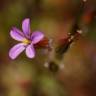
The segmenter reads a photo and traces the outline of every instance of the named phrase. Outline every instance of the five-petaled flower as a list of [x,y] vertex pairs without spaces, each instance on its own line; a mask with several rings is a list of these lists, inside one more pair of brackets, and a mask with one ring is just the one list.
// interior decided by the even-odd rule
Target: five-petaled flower
[[11,50],[9,52],[9,57],[12,59],[14,59],[21,53],[25,50],[26,56],[29,58],[34,58],[35,56],[35,45],[41,41],[42,41],[43,37],[44,39],[44,34],[42,32],[36,31],[32,33],[31,34],[30,27],[30,20],[31,19],[27,18],[23,20],[25,21],[22,22],[22,28],[23,32],[22,32],[18,29],[15,27],[14,26],[10,32],[11,37],[16,40],[21,42],[19,43],[14,46],[13,45],[13,49],[12,47]]

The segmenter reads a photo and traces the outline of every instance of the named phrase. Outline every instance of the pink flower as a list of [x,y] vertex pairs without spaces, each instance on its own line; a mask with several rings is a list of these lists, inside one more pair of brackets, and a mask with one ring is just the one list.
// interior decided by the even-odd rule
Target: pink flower
[[44,34],[42,32],[36,31],[32,33],[31,34],[30,27],[30,19],[27,18],[23,20],[22,24],[22,28],[23,32],[22,32],[18,29],[14,27],[10,32],[11,37],[16,40],[20,42],[21,43],[19,43],[14,46],[13,45],[13,49],[12,47],[11,50],[9,52],[9,57],[12,59],[16,59],[19,55],[21,53],[25,50],[26,56],[29,58],[34,58],[35,56],[35,49],[34,45],[38,43],[44,38]]

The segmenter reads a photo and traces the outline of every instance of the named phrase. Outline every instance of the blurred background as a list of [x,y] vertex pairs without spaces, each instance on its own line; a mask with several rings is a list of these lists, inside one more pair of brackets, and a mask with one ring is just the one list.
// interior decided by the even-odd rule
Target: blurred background
[[[1,0],[0,3],[0,96],[96,96],[96,0]],[[79,39],[75,41],[71,44],[70,49],[64,55],[64,59],[63,57],[62,64],[64,65],[63,68],[59,69],[58,72],[51,72],[48,68],[44,67],[44,63],[47,62],[47,56],[48,55],[44,54],[43,50],[37,50],[36,58],[34,59],[29,59],[26,57],[24,52],[15,60],[11,60],[8,55],[9,50],[13,45],[17,43],[17,42],[10,37],[9,33],[12,27],[15,26],[22,30],[21,27],[22,21],[26,18],[30,18],[31,20],[31,29],[32,31],[39,30],[43,32],[47,36],[45,37],[52,38],[54,41],[54,46],[58,46],[58,40],[67,36],[67,33],[71,32],[73,26],[76,22],[83,32]]]

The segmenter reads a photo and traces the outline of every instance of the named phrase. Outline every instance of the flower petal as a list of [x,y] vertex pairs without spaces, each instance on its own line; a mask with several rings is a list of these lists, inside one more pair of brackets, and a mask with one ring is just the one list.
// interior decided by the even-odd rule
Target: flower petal
[[26,54],[28,58],[34,58],[35,56],[35,50],[32,44],[31,44],[27,46],[26,50]]
[[25,38],[23,33],[18,29],[14,27],[10,32],[10,36],[14,39],[18,41],[23,41]]
[[25,35],[28,36],[30,35],[30,20],[31,19],[27,18],[23,20],[22,25],[22,29]]
[[36,31],[32,33],[31,38],[33,44],[35,44],[42,40],[44,38],[44,34],[42,32]]
[[24,45],[26,44],[20,43],[18,44],[17,44],[11,48],[9,52],[9,56],[11,59],[15,59],[20,53],[24,51],[25,47]]

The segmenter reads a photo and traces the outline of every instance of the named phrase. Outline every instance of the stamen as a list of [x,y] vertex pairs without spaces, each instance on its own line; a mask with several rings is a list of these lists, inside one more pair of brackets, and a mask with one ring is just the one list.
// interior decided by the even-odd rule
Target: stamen
[[29,44],[30,42],[30,40],[26,39],[24,39],[23,42],[25,44]]

